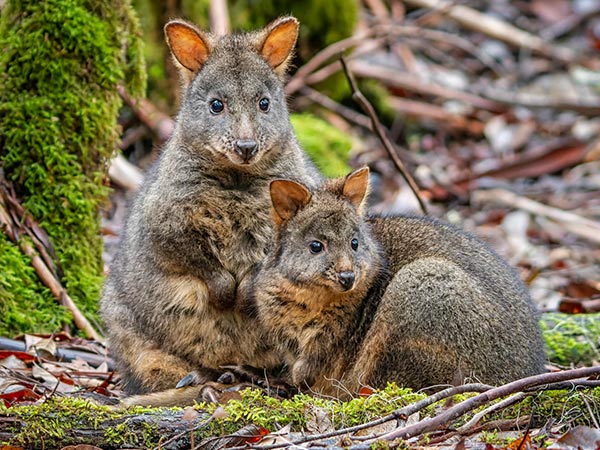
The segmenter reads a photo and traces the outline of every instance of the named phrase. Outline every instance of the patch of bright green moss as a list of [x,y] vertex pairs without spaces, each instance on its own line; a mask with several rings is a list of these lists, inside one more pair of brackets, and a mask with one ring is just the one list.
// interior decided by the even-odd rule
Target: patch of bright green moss
[[555,313],[549,313],[543,315],[540,323],[545,341],[547,357],[552,363],[567,367],[573,365],[589,365],[594,361],[600,360],[600,313],[571,315]]
[[352,147],[352,141],[350,137],[320,118],[310,114],[305,113],[303,114],[292,114],[290,118],[300,144],[323,173],[326,177],[337,177],[345,175],[351,170],[348,164],[348,154]]
[[226,411],[227,417],[214,422],[207,431],[208,434],[220,434],[222,430],[226,433],[231,433],[250,423],[263,427],[273,431],[289,424],[294,432],[305,429],[307,420],[306,413],[307,408],[319,408],[328,412],[332,423],[336,428],[348,427],[364,423],[386,415],[404,406],[426,397],[424,394],[413,393],[410,389],[401,388],[392,383],[385,388],[367,397],[359,397],[346,402],[330,399],[316,398],[306,394],[298,394],[289,399],[279,400],[265,395],[261,390],[245,390],[240,393],[242,400],[232,400],[223,405],[200,403],[195,407],[212,414],[219,405]]
[[[99,218],[99,209],[106,201],[108,189],[104,185],[106,164],[115,149],[119,134],[116,120],[121,102],[116,87],[122,83],[134,95],[140,95],[145,82],[137,22],[128,0],[49,0],[40,2],[6,0],[0,19],[0,164],[7,179],[14,184],[18,197],[29,213],[49,235],[64,271],[62,282],[69,294],[88,317],[95,317],[103,270]],[[9,335],[21,332],[54,332],[67,319],[64,311],[32,275],[29,258],[19,255],[17,247],[3,237],[0,244],[4,249],[0,254],[0,302],[4,320],[0,325],[0,334]],[[20,318],[20,311],[27,311],[28,318]]]

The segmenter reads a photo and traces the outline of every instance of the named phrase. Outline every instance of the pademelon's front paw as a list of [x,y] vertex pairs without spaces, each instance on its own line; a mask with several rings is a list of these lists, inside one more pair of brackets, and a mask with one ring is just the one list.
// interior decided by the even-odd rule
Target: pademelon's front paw
[[196,386],[204,384],[210,381],[216,381],[221,376],[221,372],[216,370],[205,368],[201,368],[199,369],[190,371],[190,372],[178,381],[175,387],[177,389],[192,386]]

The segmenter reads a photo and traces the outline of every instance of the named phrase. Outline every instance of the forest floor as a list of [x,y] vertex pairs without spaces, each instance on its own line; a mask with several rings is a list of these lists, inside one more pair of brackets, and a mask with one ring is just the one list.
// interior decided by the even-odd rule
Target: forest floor
[[[317,54],[293,73],[287,85],[292,110],[309,111],[353,138],[348,160],[351,167],[370,166],[373,174],[372,212],[422,214],[417,200],[382,143],[373,132],[371,119],[355,102],[329,97],[325,80],[342,74],[338,53],[344,49],[349,69],[377,110],[392,149],[414,179],[430,215],[451,222],[479,236],[515,267],[543,315],[550,370],[589,367],[589,372],[569,372],[568,382],[544,378],[496,392],[474,386],[470,394],[453,390],[432,406],[432,398],[391,387],[383,393],[367,392],[353,403],[343,404],[300,397],[275,404],[265,397],[228,388],[215,392],[217,403],[168,413],[134,409],[116,417],[111,410],[94,410],[96,425],[62,419],[60,399],[84,393],[99,403],[111,403],[121,395],[110,360],[100,344],[66,335],[28,336],[1,346],[0,357],[0,448],[34,448],[44,441],[47,449],[79,444],[79,448],[215,448],[242,446],[386,448],[373,440],[375,435],[394,447],[435,447],[460,449],[538,448],[600,450],[600,369],[600,121],[600,4],[591,0],[533,0],[529,2],[470,2],[468,6],[451,3],[431,9],[438,2],[425,0],[390,1],[364,0],[356,35]],[[149,163],[172,130],[173,120],[148,102],[134,102],[122,93],[129,106],[122,116],[124,157],[114,161],[110,174],[116,190],[104,219],[105,259],[108,270],[120,236],[127,207]],[[42,418],[64,421],[72,428],[88,430],[75,436],[73,430],[46,434],[28,423]],[[486,409],[501,398],[511,399],[494,411]],[[16,410],[46,404],[50,410]],[[102,439],[93,440],[95,429],[103,429]],[[204,439],[203,432],[221,439]],[[98,447],[81,447],[94,441]]]

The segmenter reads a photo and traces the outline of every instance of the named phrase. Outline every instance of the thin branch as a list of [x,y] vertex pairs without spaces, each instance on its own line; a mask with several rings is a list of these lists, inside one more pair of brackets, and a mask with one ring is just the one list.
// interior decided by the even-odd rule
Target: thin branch
[[380,66],[375,66],[364,61],[356,60],[351,63],[352,71],[360,77],[376,79],[389,86],[397,87],[422,94],[440,97],[446,99],[457,100],[472,105],[477,108],[494,112],[502,112],[506,110],[506,106],[500,103],[471,93],[453,89],[429,82],[419,80],[414,74],[400,72],[396,70]]
[[421,400],[406,406],[378,419],[366,423],[321,434],[311,435],[289,442],[277,444],[266,445],[247,447],[233,447],[229,450],[239,450],[251,448],[265,450],[270,450],[287,446],[291,444],[296,445],[304,443],[311,442],[352,433],[379,425],[394,420],[405,420],[411,415],[439,401],[456,395],[473,392],[484,392],[493,388],[489,385],[474,383],[465,385],[451,387],[438,392]]
[[452,113],[439,106],[429,103],[418,101],[392,96],[388,100],[391,107],[395,110],[407,116],[429,119],[440,123],[441,127],[465,131],[473,135],[482,135],[485,128],[485,124],[476,120],[469,119],[461,115]]
[[[58,359],[65,362],[70,362],[76,359],[80,359],[96,366],[106,363],[109,371],[114,370],[115,365],[113,360],[108,356],[90,352],[88,351],[63,348],[58,347],[54,355]],[[0,337],[0,350],[20,351],[24,352],[27,350],[25,342],[7,338]]]
[[117,91],[125,103],[133,109],[136,115],[143,124],[146,125],[157,138],[159,144],[166,142],[172,135],[175,125],[175,121],[166,114],[161,111],[147,99],[135,99],[130,96],[122,85],[118,85]]
[[362,43],[367,39],[373,36],[375,30],[370,30],[367,32],[358,34],[334,43],[315,54],[308,62],[298,69],[292,78],[288,82],[285,88],[286,95],[290,95],[301,89],[305,84],[305,78],[330,59],[336,56],[341,52]]
[[451,45],[465,52],[470,54],[497,74],[502,71],[501,67],[490,57],[476,46],[466,39],[443,31],[411,25],[385,24],[377,24],[369,29],[356,35],[334,43],[315,54],[307,63],[300,67],[288,82],[285,88],[286,95],[290,95],[296,92],[306,85],[322,81],[324,75],[331,75],[341,68],[337,63],[329,70],[320,76],[316,76],[318,69],[329,60],[335,57],[340,53],[362,44],[368,44],[372,47],[382,46],[392,38],[404,37],[424,39],[431,41],[442,42],[447,45]]
[[397,429],[378,438],[390,441],[399,438],[406,439],[412,437],[438,429],[445,426],[465,413],[494,400],[536,386],[596,375],[600,374],[600,366],[596,366],[564,371],[542,374],[521,379],[487,391],[474,397],[468,399],[446,410],[437,416],[425,419],[415,424],[405,427]]
[[333,100],[329,97],[309,87],[305,87],[300,91],[303,96],[316,103],[338,114],[347,120],[367,129],[373,131],[371,121],[368,117],[359,113],[354,110],[343,105]]
[[499,402],[494,404],[483,410],[474,415],[470,420],[456,430],[461,434],[466,434],[470,432],[479,422],[482,418],[491,413],[497,411],[513,404],[521,400],[527,396],[527,394],[523,392],[519,392],[506,398]]
[[422,211],[426,215],[428,214],[426,205],[420,195],[419,189],[415,181],[405,167],[403,163],[398,156],[393,145],[386,135],[373,107],[359,89],[351,73],[343,56],[339,56],[345,74],[351,87],[352,93],[352,97],[361,107],[371,119],[373,129],[387,151],[394,164],[408,184],[413,193],[418,201]]

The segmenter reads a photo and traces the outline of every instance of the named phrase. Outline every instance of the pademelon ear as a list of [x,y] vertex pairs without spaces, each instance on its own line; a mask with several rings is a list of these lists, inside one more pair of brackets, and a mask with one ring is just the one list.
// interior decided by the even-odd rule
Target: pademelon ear
[[274,219],[277,224],[281,224],[289,220],[295,216],[297,212],[306,206],[309,202],[311,198],[311,192],[303,185],[290,180],[273,180],[270,185],[270,194],[273,207]]
[[167,23],[164,29],[167,43],[175,59],[185,68],[194,73],[199,71],[203,66],[208,58],[211,50],[206,36],[193,25],[180,20],[174,20]]
[[283,76],[287,69],[288,64],[292,57],[294,48],[297,40],[299,28],[299,23],[296,18],[289,16],[280,18],[271,23],[263,31],[266,36],[260,47],[260,53],[262,56],[279,76]]
[[364,167],[353,172],[346,177],[341,194],[354,205],[358,212],[362,213],[363,208],[366,198],[369,186],[369,167]]

